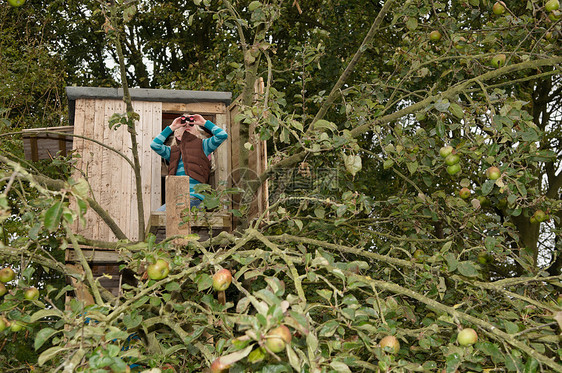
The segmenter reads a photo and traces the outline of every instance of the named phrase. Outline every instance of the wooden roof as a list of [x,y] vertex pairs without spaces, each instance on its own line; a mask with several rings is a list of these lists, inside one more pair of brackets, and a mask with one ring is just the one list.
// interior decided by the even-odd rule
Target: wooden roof
[[[232,99],[232,92],[210,91],[176,90],[170,89],[155,89],[131,88],[129,91],[132,101],[167,102],[182,103],[197,103],[202,102],[215,103],[224,103],[227,107]],[[84,98],[105,99],[123,99],[123,88],[85,87],[76,87],[70,86],[65,88],[69,104],[69,122],[73,126],[75,110],[75,100]]]

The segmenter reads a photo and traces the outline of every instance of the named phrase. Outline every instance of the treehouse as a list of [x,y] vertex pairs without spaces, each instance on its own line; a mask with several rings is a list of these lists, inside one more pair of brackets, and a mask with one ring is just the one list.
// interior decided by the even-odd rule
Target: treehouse
[[[245,181],[240,179],[238,169],[240,125],[233,120],[238,110],[237,100],[231,101],[231,93],[223,92],[153,89],[130,89],[133,108],[140,118],[136,123],[136,134],[142,186],[143,216],[147,231],[155,234],[158,241],[170,236],[189,233],[198,233],[203,240],[222,231],[231,231],[236,227],[236,222],[229,210],[236,207],[237,199],[233,198],[230,205],[198,214],[196,219],[188,218],[186,223],[184,206],[189,202],[189,193],[185,186],[187,177],[176,176],[167,177],[166,166],[161,157],[150,148],[151,141],[181,113],[197,113],[224,129],[228,134],[228,138],[213,154],[213,165],[209,183],[214,190],[223,190],[228,187],[246,185]],[[136,185],[133,167],[122,155],[133,158],[131,137],[125,124],[113,130],[108,125],[113,113],[124,114],[126,110],[122,88],[66,87],[69,106],[69,126],[52,128],[37,128],[24,131],[24,148],[27,159],[35,160],[73,153],[77,160],[73,179],[84,177],[89,181],[91,197],[115,222],[129,240],[136,241],[140,238]],[[117,236],[107,223],[90,207],[85,217],[86,221],[85,227],[77,222],[74,227],[76,233],[93,240],[117,241]],[[84,247],[84,252],[91,263],[94,276],[117,271],[117,253],[93,247]],[[266,169],[266,150],[264,142],[255,140],[253,150],[250,155],[248,169],[244,174],[259,175]],[[250,216],[256,216],[266,210],[267,202],[267,191],[264,183],[250,203]],[[72,249],[67,251],[67,263],[77,262],[76,256]],[[166,212],[156,211],[163,203],[167,203]]]

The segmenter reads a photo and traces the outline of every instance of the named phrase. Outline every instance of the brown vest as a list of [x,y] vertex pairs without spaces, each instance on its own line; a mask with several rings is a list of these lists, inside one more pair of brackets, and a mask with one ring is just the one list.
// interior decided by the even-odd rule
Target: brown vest
[[168,169],[168,175],[175,175],[180,158],[180,154],[187,175],[196,180],[202,183],[208,183],[211,170],[211,163],[208,157],[204,153],[201,139],[193,135],[187,131],[185,131],[180,142],[178,144],[171,147],[170,163]]

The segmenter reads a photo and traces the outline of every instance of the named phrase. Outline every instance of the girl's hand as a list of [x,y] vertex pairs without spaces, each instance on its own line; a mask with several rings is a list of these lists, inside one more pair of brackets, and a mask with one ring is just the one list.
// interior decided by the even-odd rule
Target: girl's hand
[[170,128],[174,131],[182,127],[185,127],[187,124],[187,122],[183,124],[181,122],[181,117],[179,117],[175,119],[174,120],[170,126]]
[[199,126],[203,126],[202,127],[205,125],[206,121],[201,115],[197,114],[193,114],[192,117],[194,118],[194,122],[193,123]]

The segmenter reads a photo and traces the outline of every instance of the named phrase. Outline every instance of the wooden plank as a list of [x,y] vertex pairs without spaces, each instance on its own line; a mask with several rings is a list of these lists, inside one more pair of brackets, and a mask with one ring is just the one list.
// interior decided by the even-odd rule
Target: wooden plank
[[36,161],[42,159],[50,159],[56,156],[57,152],[61,151],[62,155],[66,155],[72,150],[73,144],[73,139],[71,136],[57,135],[43,132],[46,131],[62,132],[72,134],[75,126],[59,126],[55,127],[35,128],[22,130],[22,134],[24,145],[24,152],[26,159]]
[[[217,190],[220,187],[224,189],[224,186],[227,186],[228,178],[228,174],[230,169],[229,160],[229,153],[230,149],[229,145],[230,141],[230,133],[229,135],[229,139],[225,142],[219,146],[219,147],[215,152],[215,160],[216,164],[215,177]],[[224,129],[228,133],[226,114],[217,114],[216,117],[217,125]]]
[[[153,211],[160,207],[162,203],[161,182],[162,184],[161,167],[162,162],[160,156],[149,148],[151,162],[149,166],[151,170],[151,190],[150,211]],[[152,121],[150,124],[151,142],[162,130],[162,103],[154,103],[154,109],[152,113]]]
[[[113,151],[108,149],[102,154],[104,165],[102,180],[105,190],[102,200],[102,205],[115,222],[119,223],[118,219],[119,215],[118,206],[118,201],[116,201],[120,196],[118,195],[120,178],[119,177],[120,170],[118,168],[122,161],[121,157]],[[109,128],[109,120],[116,111],[116,106],[121,101],[113,100],[104,100],[104,116],[106,125],[104,131],[104,143],[114,149],[119,142],[117,138],[117,131]],[[107,239],[110,241],[116,241],[117,239],[107,226]]]
[[212,103],[208,102],[194,103],[173,103],[163,102],[162,105],[162,111],[165,112],[191,113],[204,114],[210,114],[223,113],[225,110],[225,103]]
[[[190,204],[189,183],[189,176],[166,176],[166,237],[169,237],[177,235],[186,235],[190,234],[190,226],[189,222],[185,223],[182,222],[183,218],[189,213]],[[177,244],[181,244],[181,242],[176,242]]]
[[[72,177],[74,180],[78,180],[82,178],[81,170],[82,168],[82,160],[83,144],[84,140],[80,138],[76,137],[73,142],[73,152],[78,155],[76,161],[75,168],[72,173]],[[81,135],[83,134],[84,120],[84,100],[78,99],[75,104],[74,134]],[[72,225],[73,232],[79,233],[81,228],[81,224],[78,218]],[[70,208],[74,210],[78,209],[77,208],[76,201],[72,198],[70,202]]]
[[[98,202],[108,213],[111,216],[110,208],[112,204],[111,202],[112,190],[111,182],[112,174],[116,171],[112,168],[111,155],[112,151],[111,151],[105,147],[101,147],[100,154],[101,161],[100,176],[100,184],[101,192]],[[111,104],[106,100],[102,100],[102,107],[100,110],[100,119],[103,123],[103,127],[101,128],[100,141],[107,146],[111,146],[112,131],[109,127],[109,119],[113,113],[111,111]],[[114,241],[117,239],[107,224],[101,222],[99,229],[99,239],[103,240]]]
[[[114,250],[106,250],[82,249],[83,253],[85,257],[88,262],[101,263],[117,263],[122,260],[119,257],[119,253]],[[74,249],[67,249],[67,262],[76,263],[80,262]]]
[[[218,229],[227,230],[230,228],[232,220],[232,214],[225,212],[202,212],[204,213],[199,213],[198,218],[190,223],[190,227],[192,231],[196,228],[208,228],[209,226],[213,229]],[[167,221],[166,212],[159,212],[153,211],[148,224],[148,230],[158,227],[163,227],[167,226]]]
[[[105,191],[102,184],[103,167],[102,158],[102,153],[103,147],[94,142],[90,142],[91,160],[89,171],[89,180],[95,200],[99,203],[101,196]],[[93,119],[89,124],[88,136],[94,140],[99,141],[103,141],[104,121],[104,102],[100,99],[94,100],[93,115]],[[100,230],[104,223],[100,217],[96,214],[94,214],[93,225],[87,228],[92,237],[90,238],[101,239]]]
[[[91,186],[93,187],[92,182],[90,179],[92,168],[92,161],[95,156],[94,151],[95,153],[94,143],[86,139],[83,141],[82,154],[82,165],[81,169],[85,172],[86,177]],[[87,138],[92,138],[93,132],[94,114],[95,100],[88,99],[84,101],[83,131],[82,135]],[[86,226],[79,232],[87,238],[96,239],[97,229],[94,227],[98,218],[96,213],[91,209],[85,214]]]
[[[130,215],[131,199],[134,198],[131,193],[131,178],[132,168],[128,162],[125,159],[121,158],[120,167],[120,172],[121,182],[119,186],[121,200],[117,201],[119,209],[119,223],[122,229],[129,239],[135,240],[131,226],[131,217]],[[131,140],[126,125],[123,125],[118,128],[116,138],[118,141],[119,150],[130,159],[132,159],[131,146]],[[124,102],[121,101],[116,104],[116,112],[121,113],[126,113],[126,106]]]

